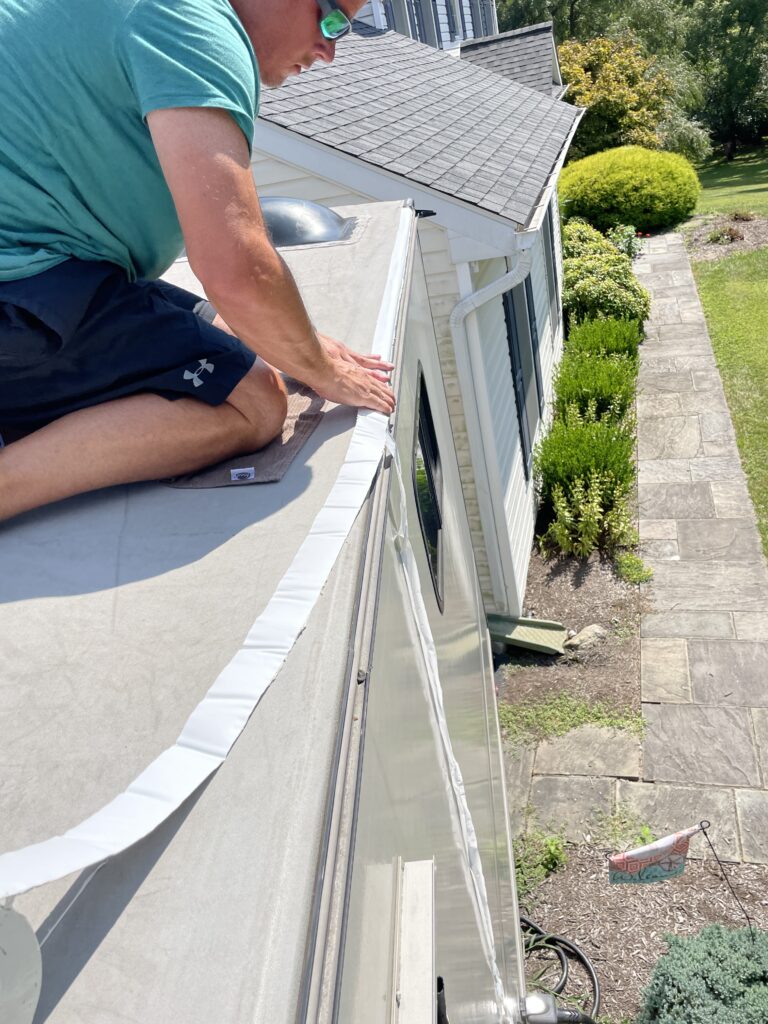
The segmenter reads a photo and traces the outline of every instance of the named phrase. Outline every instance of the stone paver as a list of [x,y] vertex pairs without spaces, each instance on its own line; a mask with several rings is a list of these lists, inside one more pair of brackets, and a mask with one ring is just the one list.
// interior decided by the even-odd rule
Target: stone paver
[[608,815],[613,811],[614,791],[614,780],[606,778],[592,778],[581,776],[534,776],[531,791],[531,803],[537,815],[538,820],[544,827],[564,830],[567,840],[581,842],[598,815]]
[[728,609],[743,611],[761,611],[768,607],[768,582],[763,565],[749,562],[660,562],[655,568],[652,590],[655,611],[702,610]]
[[750,862],[768,864],[768,791],[737,790],[735,795],[739,828],[744,860]]
[[649,519],[698,519],[715,517],[715,504],[710,486],[704,482],[694,483],[653,483],[639,486],[639,498],[640,520]]
[[643,707],[648,726],[644,747],[644,778],[648,781],[727,786],[760,787],[761,779],[754,747],[749,712],[747,708],[694,705],[648,704]]
[[702,561],[740,561],[759,562],[762,552],[759,535],[752,519],[720,519],[713,521],[683,520],[678,525],[677,537],[680,557],[685,560]]
[[[718,612],[708,611],[655,613],[647,613],[641,617],[641,637],[672,638],[702,637],[709,638],[734,638],[736,634],[734,626],[734,616],[729,612]],[[652,585],[646,589],[651,590]]]
[[511,835],[516,838],[524,829],[529,798],[535,753],[535,748],[525,745],[506,745],[504,757]]
[[768,611],[763,612],[735,612],[733,617],[736,637],[741,640],[768,640]]
[[691,702],[692,696],[688,665],[687,645],[685,640],[677,638],[669,639],[641,639],[641,693],[643,702],[661,702],[680,703]]
[[688,640],[688,653],[693,694],[696,701],[703,704],[736,705],[744,707],[768,707],[768,643],[759,641],[721,640],[696,640]]
[[[641,754],[632,738],[606,735],[591,727],[538,747],[529,793],[541,822],[565,827],[569,839],[581,840],[598,812],[609,813],[618,804],[627,804],[660,835],[709,819],[712,839],[721,857],[768,864],[768,575],[730,415],[682,236],[670,234],[649,239],[635,267],[639,279],[651,292],[651,312],[641,350],[637,402],[639,535],[642,555],[655,569],[652,581],[641,588],[646,609],[641,618],[641,691],[647,727]],[[698,840],[693,849],[694,856],[707,856],[708,848]],[[642,781],[626,780],[641,770]]]
[[541,742],[536,751],[534,771],[537,775],[572,775],[640,778],[641,744],[638,738],[623,730],[602,728],[592,725],[585,725],[572,730],[565,735]]
[[[719,856],[724,859],[737,861],[741,859],[735,803],[733,790],[727,788],[618,781],[616,794],[617,804],[627,806],[659,836],[696,824],[702,820],[709,820],[712,826],[710,835]],[[692,846],[692,854],[700,857],[711,856],[708,845],[703,841]]]
[[762,774],[764,785],[768,788],[768,709],[761,708],[759,709],[752,709],[751,713],[759,762]]

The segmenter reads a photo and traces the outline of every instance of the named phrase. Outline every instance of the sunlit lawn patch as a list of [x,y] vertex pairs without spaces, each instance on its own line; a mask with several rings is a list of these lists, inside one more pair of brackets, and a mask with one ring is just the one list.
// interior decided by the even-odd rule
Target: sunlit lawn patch
[[716,262],[694,264],[694,271],[701,300],[704,307],[716,357],[736,433],[741,458],[757,514],[764,550],[768,555],[768,248],[732,256]]

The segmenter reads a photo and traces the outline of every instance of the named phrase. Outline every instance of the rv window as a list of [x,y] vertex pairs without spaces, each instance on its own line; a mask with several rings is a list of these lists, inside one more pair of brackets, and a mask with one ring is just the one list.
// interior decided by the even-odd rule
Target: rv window
[[525,283],[502,295],[507,334],[507,338],[520,434],[523,462],[526,479],[530,478],[533,455],[533,446],[543,406],[543,391],[538,346],[538,338],[532,292],[529,279]]
[[442,472],[435,430],[424,378],[420,372],[419,379],[417,420],[413,454],[413,480],[419,518],[436,596],[441,610],[443,606],[442,589]]
[[543,238],[549,295],[552,320],[552,327],[553,337],[556,333],[560,308],[559,285],[557,277],[554,235],[552,217],[552,205],[550,202],[545,215],[542,234]]

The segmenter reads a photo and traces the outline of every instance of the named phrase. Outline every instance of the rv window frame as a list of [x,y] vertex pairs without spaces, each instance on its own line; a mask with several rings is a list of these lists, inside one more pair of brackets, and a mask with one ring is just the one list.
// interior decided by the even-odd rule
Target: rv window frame
[[[534,446],[544,410],[544,395],[539,348],[538,326],[536,322],[532,286],[529,275],[524,281],[502,295],[506,336],[517,416],[525,481],[530,481],[532,477]],[[528,385],[531,377],[536,387],[537,411],[535,423],[531,423],[527,399]],[[530,361],[530,374],[525,372]],[[530,352],[523,353],[523,344]]]
[[[411,472],[414,495],[424,547],[424,551],[432,580],[434,592],[440,613],[444,612],[444,552],[443,481],[442,462],[426,380],[422,364],[419,361],[417,372],[415,417],[411,451]],[[437,572],[433,566],[416,478],[417,446],[421,449],[426,472],[429,491],[437,513],[438,524],[436,551]],[[432,451],[425,451],[425,445],[421,444],[422,409],[426,412],[427,445]],[[436,472],[430,462],[430,456],[433,452]]]

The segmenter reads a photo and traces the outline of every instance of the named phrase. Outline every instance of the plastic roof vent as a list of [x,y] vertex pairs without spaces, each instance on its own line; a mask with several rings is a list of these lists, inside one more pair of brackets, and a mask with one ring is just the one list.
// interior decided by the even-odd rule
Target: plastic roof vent
[[269,197],[261,199],[261,205],[268,231],[274,245],[278,247],[284,247],[341,241],[349,236],[354,226],[354,220],[343,218],[333,210],[311,201],[286,197]]

